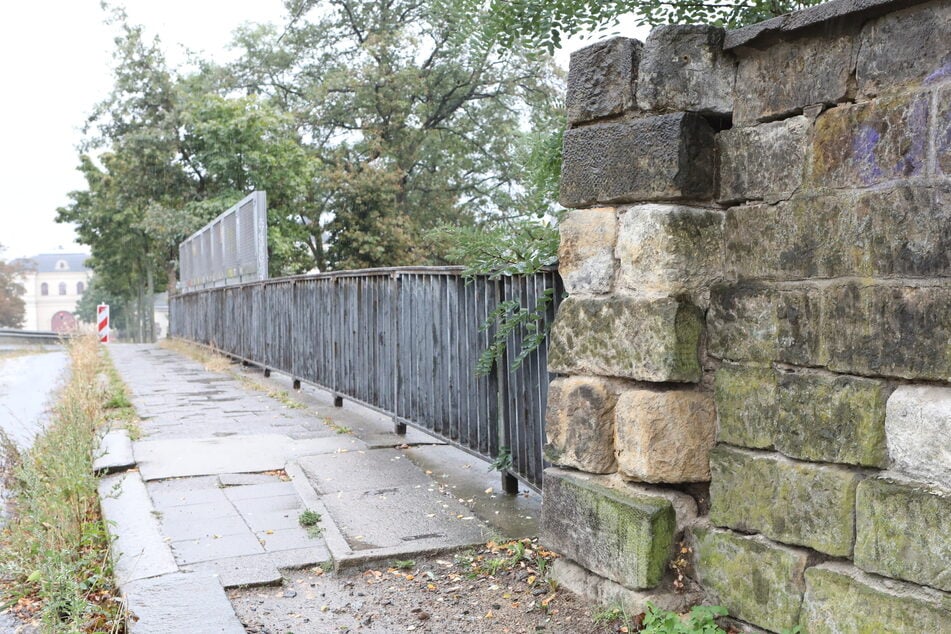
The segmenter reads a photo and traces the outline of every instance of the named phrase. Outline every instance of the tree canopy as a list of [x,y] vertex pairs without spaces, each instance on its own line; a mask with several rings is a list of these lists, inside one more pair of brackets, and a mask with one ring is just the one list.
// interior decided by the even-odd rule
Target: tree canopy
[[460,0],[288,0],[286,21],[280,25],[248,25],[235,34],[236,61],[224,65],[196,57],[185,70],[168,67],[159,39],[149,37],[120,10],[112,9],[108,20],[117,28],[114,86],[90,116],[78,166],[87,183],[58,214],[59,221],[76,223],[79,241],[89,244],[100,290],[136,302],[143,317],[150,311],[141,302],[174,278],[179,242],[252,190],[267,190],[271,275],[292,274],[308,270],[446,262],[441,242],[425,239],[429,232],[442,225],[473,227],[490,219],[518,219],[538,211],[538,188],[521,164],[535,139],[561,127],[556,67],[516,46],[504,50],[484,43]]
[[[17,329],[23,326],[25,319],[25,304],[22,297],[26,290],[18,283],[17,278],[21,271],[15,262],[0,261],[0,327]],[[4,246],[0,245],[0,253]]]
[[[662,24],[711,24],[735,28],[818,4],[824,0],[491,0],[488,18],[485,23],[486,38],[496,39],[504,46],[518,45],[543,47],[550,52],[560,47],[564,38],[583,32],[601,30],[615,24],[620,16],[631,14],[639,24],[655,26]],[[480,0],[466,0],[475,8],[482,4]]]

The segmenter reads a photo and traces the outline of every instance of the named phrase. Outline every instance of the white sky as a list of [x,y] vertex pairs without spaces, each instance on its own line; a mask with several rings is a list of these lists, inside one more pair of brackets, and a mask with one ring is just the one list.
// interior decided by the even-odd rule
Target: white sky
[[[68,203],[67,192],[85,188],[85,181],[76,169],[81,129],[96,102],[109,93],[114,31],[102,23],[105,16],[97,0],[49,0],[45,2],[6,2],[0,12],[0,19],[5,27],[0,43],[0,130],[0,244],[5,248],[0,259],[24,257],[63,249],[70,252],[88,251],[88,247],[76,244],[72,226],[55,223],[56,209]],[[125,0],[130,23],[145,25],[148,36],[159,35],[172,65],[184,61],[184,48],[204,52],[217,59],[225,58],[232,31],[245,22],[282,22],[282,0]],[[647,32],[624,27],[612,30],[643,39]],[[588,42],[568,41],[563,50],[572,51]],[[555,55],[567,67],[567,54]]]

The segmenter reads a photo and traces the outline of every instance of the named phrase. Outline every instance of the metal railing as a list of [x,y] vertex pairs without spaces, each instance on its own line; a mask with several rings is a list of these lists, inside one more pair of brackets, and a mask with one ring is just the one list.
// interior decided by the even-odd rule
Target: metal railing
[[186,293],[170,299],[170,335],[211,346],[243,361],[287,374],[392,416],[397,426],[412,425],[489,460],[502,463],[506,490],[518,489],[514,477],[537,489],[541,487],[543,468],[544,420],[548,389],[547,348],[543,345],[527,356],[516,370],[510,368],[527,333],[519,327],[508,336],[505,355],[487,375],[477,376],[476,362],[495,337],[497,324],[486,322],[501,301],[515,300],[530,311],[549,289],[553,297],[543,315],[550,325],[563,290],[556,271],[493,280],[483,276],[464,278],[460,267],[434,268],[427,267],[361,270],[286,278]]

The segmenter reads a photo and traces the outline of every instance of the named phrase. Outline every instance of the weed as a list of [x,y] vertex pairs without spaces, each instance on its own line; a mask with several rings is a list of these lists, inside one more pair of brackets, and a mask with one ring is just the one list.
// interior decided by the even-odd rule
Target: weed
[[109,538],[100,515],[97,491],[98,480],[92,473],[92,459],[97,441],[97,429],[106,419],[105,403],[114,395],[97,381],[97,376],[107,369],[108,359],[101,352],[94,336],[72,340],[67,347],[71,362],[70,379],[58,395],[47,429],[37,437],[32,448],[15,459],[17,463],[9,465],[13,512],[3,535],[3,546],[0,550],[0,570],[11,582],[2,590],[8,603],[27,598],[26,603],[35,605],[44,632],[120,632],[123,621],[108,555]]
[[622,627],[629,631],[633,631],[634,627],[633,620],[623,607],[619,606],[612,606],[599,609],[593,613],[592,617],[595,625],[608,625],[615,624],[619,626],[618,629],[622,631]]
[[397,569],[403,570],[410,569],[414,568],[416,563],[415,560],[395,560],[393,563],[393,567]]
[[308,509],[302,512],[301,512],[298,519],[301,526],[308,527],[316,526],[322,519],[321,515],[313,510]]
[[489,465],[488,471],[496,470],[502,472],[508,470],[513,465],[513,459],[509,447],[501,447],[497,456]]
[[726,634],[724,630],[716,624],[715,618],[728,615],[727,610],[720,606],[696,606],[685,616],[655,607],[653,604],[648,603],[646,612],[643,617],[642,634]]
[[328,416],[323,418],[322,422],[329,428],[334,431],[338,434],[352,434],[353,432],[352,428],[337,423],[330,417]]

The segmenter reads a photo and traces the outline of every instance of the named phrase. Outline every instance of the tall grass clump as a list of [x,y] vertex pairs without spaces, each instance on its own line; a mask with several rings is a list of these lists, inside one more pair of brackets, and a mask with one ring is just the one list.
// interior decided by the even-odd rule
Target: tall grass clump
[[6,582],[2,589],[6,606],[13,605],[41,621],[43,632],[74,633],[122,632],[124,626],[108,554],[109,538],[101,517],[97,492],[98,478],[93,474],[92,463],[98,442],[97,430],[107,421],[109,403],[122,398],[117,393],[122,385],[108,379],[110,364],[94,337],[73,340],[67,344],[70,360],[69,378],[56,398],[48,426],[36,439],[31,450],[8,457],[6,479],[12,499],[11,514],[3,531],[0,570]]

